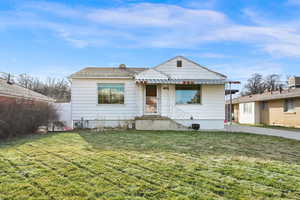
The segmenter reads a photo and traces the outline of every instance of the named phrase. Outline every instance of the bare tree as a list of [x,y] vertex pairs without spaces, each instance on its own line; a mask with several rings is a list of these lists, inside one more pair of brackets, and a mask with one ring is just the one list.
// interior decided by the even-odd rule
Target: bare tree
[[242,94],[245,95],[256,94],[263,93],[265,89],[265,86],[263,76],[260,74],[256,73],[252,75],[251,78],[248,79],[246,85],[243,87],[247,90]]
[[29,75],[25,74],[20,74],[17,78],[17,83],[22,86],[24,87],[38,92],[38,90],[40,90],[43,86],[42,87],[43,83],[37,78],[35,78]]
[[273,74],[266,76],[264,80],[265,88],[266,89],[269,91],[274,91],[278,90],[283,87],[283,83],[282,85],[280,78],[280,75],[276,74]]
[[69,100],[70,98],[70,87],[69,82],[64,79],[47,78],[43,86],[43,91],[40,92],[47,95],[47,96],[55,98],[61,100]]
[[287,87],[287,82],[283,81],[281,81],[281,79],[280,75],[276,74],[271,74],[264,77],[261,74],[255,73],[247,81],[246,85],[244,86],[245,90],[242,94],[243,95],[259,94],[264,92],[267,91],[273,91],[282,90],[282,89]]
[[42,94],[60,101],[69,101],[71,97],[70,89],[70,85],[68,81],[67,80],[63,78],[59,79],[53,78],[48,77],[46,80],[42,80],[38,78],[26,74],[22,74],[18,76],[16,80],[18,84],[26,88],[30,89],[34,91]]

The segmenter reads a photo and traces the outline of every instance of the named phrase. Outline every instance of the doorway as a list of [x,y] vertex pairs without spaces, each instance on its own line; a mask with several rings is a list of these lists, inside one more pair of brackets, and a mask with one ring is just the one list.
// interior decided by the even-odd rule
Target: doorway
[[146,85],[146,89],[145,96],[146,96],[145,103],[145,113],[148,114],[158,114],[158,108],[157,103],[158,105],[157,90],[157,86],[155,85]]

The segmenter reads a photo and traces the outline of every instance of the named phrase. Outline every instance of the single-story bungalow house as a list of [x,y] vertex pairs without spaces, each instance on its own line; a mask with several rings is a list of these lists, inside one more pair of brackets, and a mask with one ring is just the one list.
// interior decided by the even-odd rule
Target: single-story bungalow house
[[13,101],[17,102],[26,101],[31,101],[44,102],[51,103],[55,101],[55,100],[46,96],[31,90],[23,87],[9,80],[4,79],[0,78],[0,103],[9,102],[13,102]]
[[[267,92],[260,94],[245,96],[233,99],[232,104],[232,113],[234,121],[243,124],[261,124],[278,126],[295,127],[300,127],[300,88],[296,87],[291,87],[288,89],[279,91]],[[225,103],[230,104],[230,102],[228,101]]]
[[194,62],[182,56],[177,56],[158,65],[152,68],[129,68],[122,64],[118,68],[104,67],[91,67],[85,68],[73,74],[69,77],[71,81],[71,116],[74,127],[83,126],[88,128],[125,126],[142,130],[178,130],[182,128],[191,127],[205,129],[224,129],[225,107],[225,90],[226,76],[213,71]]

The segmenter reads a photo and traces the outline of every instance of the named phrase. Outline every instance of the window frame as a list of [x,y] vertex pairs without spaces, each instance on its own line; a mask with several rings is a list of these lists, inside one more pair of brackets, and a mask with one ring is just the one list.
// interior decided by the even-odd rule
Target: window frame
[[[96,90],[97,94],[97,105],[125,105],[125,83],[97,83],[97,88],[96,86],[97,92]],[[111,103],[112,99],[111,101],[111,95],[110,98],[110,103],[100,103],[99,101],[99,97],[100,93],[99,95],[100,89],[99,91],[100,85],[122,85],[122,89],[123,99],[122,98],[123,103]]]
[[[202,85],[197,85],[199,84],[195,85],[183,85],[177,84],[179,85],[175,85],[175,100],[175,105],[202,105]],[[188,86],[192,87],[190,86],[196,86],[200,89],[197,90],[200,91],[200,95],[199,104],[198,102],[196,103],[177,103],[177,96],[176,92],[177,90],[176,88],[179,87],[190,87]]]
[[182,60],[177,60],[176,63],[176,67],[178,68],[182,68]]
[[[295,100],[290,98],[289,99],[285,99],[284,102],[283,109],[284,113],[295,113],[296,109],[295,108]],[[293,107],[292,105],[293,108],[291,109],[290,110],[288,104],[291,103],[292,103]]]

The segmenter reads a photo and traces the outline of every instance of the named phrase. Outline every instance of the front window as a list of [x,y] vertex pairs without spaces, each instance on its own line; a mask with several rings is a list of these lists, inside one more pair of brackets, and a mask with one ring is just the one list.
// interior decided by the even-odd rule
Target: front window
[[200,104],[201,102],[201,86],[199,85],[176,85],[176,104]]
[[294,99],[286,99],[284,102],[284,112],[294,112],[295,110],[295,108]]
[[98,104],[124,104],[124,84],[105,83],[99,83],[98,86]]

